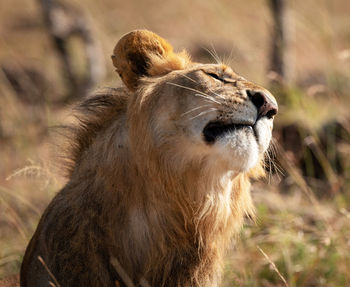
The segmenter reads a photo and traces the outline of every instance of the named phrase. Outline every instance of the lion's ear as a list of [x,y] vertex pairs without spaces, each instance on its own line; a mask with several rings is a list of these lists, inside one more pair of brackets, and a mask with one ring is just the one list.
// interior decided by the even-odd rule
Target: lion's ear
[[171,45],[164,39],[152,32],[147,30],[135,30],[122,37],[117,44],[114,49],[112,57],[113,64],[126,86],[131,90],[136,90],[141,77],[147,76],[151,77],[164,75],[174,70],[179,70],[183,69],[191,63],[190,59],[187,53],[184,51],[180,53],[174,53]]

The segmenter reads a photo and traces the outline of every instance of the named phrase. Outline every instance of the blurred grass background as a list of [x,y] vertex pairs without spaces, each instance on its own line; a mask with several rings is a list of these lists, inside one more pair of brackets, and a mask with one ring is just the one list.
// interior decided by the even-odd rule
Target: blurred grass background
[[[271,88],[280,104],[280,112],[275,121],[275,152],[270,154],[277,164],[266,166],[269,171],[267,178],[254,184],[253,195],[257,208],[257,223],[248,222],[227,257],[223,286],[335,286],[350,286],[350,118],[349,114],[350,66],[350,4],[348,0],[289,0],[289,58],[288,83],[276,86],[271,82],[270,61],[273,21],[268,1],[219,0],[167,1],[73,0],[65,3],[84,15],[103,57],[99,63],[107,73],[101,73],[98,86],[116,86],[120,84],[110,61],[110,55],[115,44],[122,35],[134,29],[147,28],[169,40],[177,50],[186,48],[197,61],[215,62],[204,48],[214,49],[223,60],[246,78]],[[71,121],[71,105],[76,99],[66,100],[69,93],[69,82],[60,57],[50,35],[39,1],[31,0],[2,0],[0,4],[0,278],[18,272],[25,248],[45,207],[66,180],[55,167],[57,134],[51,132],[50,127]],[[73,71],[83,79],[87,68],[82,53],[82,42],[72,36],[67,48]]]

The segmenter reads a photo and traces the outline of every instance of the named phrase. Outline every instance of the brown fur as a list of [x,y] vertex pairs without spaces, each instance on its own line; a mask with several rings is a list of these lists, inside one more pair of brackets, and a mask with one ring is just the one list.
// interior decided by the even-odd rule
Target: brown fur
[[[62,287],[77,286],[116,286],[116,282],[124,287],[123,275],[110,261],[117,260],[130,279],[136,284],[142,280],[153,286],[215,286],[219,284],[224,252],[232,237],[241,227],[245,215],[253,216],[254,212],[249,190],[249,177],[256,177],[263,174],[260,162],[248,172],[230,172],[226,164],[211,165],[210,147],[203,145],[197,147],[187,140],[186,122],[181,115],[193,107],[209,103],[200,97],[193,98],[193,91],[179,88],[180,85],[205,92],[202,87],[210,85],[218,89],[223,89],[216,81],[201,73],[201,69],[220,70],[236,82],[228,88],[233,92],[256,85],[246,81],[221,64],[199,66],[190,62],[186,53],[176,54],[165,40],[149,31],[135,31],[121,38],[114,51],[113,62],[129,91],[124,88],[104,90],[80,104],[78,118],[80,122],[73,130],[70,176],[69,182],[56,196],[47,208],[27,249],[21,269],[21,286],[47,286],[50,277],[36,257],[41,256]],[[230,105],[234,107],[249,100],[240,96],[230,96]],[[177,86],[168,84],[173,81]]]

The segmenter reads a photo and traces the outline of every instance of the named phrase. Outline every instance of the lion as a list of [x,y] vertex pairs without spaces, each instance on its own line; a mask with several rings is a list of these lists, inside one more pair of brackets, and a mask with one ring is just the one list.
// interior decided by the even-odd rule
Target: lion
[[262,176],[264,155],[270,143],[274,118],[278,109],[276,101],[269,91],[247,80],[222,63],[214,64],[204,64],[193,62],[186,51],[175,53],[171,45],[161,37],[147,30],[135,30],[120,38],[113,52],[112,61],[123,83],[123,87],[106,89],[83,101],[79,106],[78,123],[72,130],[69,181],[47,207],[27,248],[21,268],[20,283],[22,287],[55,285],[65,287],[94,286],[219,286],[224,254],[232,239],[240,230],[245,216],[254,217],[254,209],[250,193],[250,179]]

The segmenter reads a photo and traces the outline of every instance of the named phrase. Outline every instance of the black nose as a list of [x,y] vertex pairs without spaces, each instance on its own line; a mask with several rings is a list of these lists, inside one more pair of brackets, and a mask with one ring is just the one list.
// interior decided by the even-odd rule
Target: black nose
[[246,92],[248,96],[252,102],[256,107],[258,111],[258,118],[265,116],[268,118],[271,118],[278,113],[278,107],[276,103],[272,100],[270,96],[265,93],[266,92],[260,91],[246,90]]

